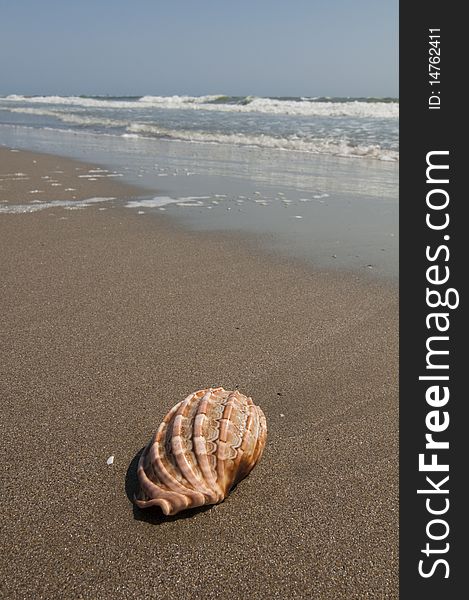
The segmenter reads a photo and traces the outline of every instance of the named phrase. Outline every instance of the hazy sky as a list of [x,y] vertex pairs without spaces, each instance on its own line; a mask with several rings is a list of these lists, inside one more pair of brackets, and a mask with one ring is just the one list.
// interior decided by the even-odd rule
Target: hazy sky
[[0,94],[162,94],[199,94],[262,95],[398,96],[398,0],[165,0],[0,0]]

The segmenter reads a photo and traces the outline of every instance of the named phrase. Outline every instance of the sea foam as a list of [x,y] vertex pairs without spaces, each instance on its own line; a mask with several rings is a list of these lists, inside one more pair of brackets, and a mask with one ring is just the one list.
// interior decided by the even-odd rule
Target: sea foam
[[129,100],[106,98],[92,98],[72,96],[37,96],[29,97],[18,95],[11,95],[0,99],[0,103],[50,104],[54,105],[105,108],[129,108],[138,109],[154,107],[176,110],[200,110],[224,112],[237,112],[244,113],[257,112],[269,114],[305,116],[340,116],[378,118],[399,118],[399,103],[394,102],[353,100],[340,102],[332,101],[321,101],[307,98],[291,100],[292,99],[254,97],[249,96],[236,99],[232,97],[220,95],[206,96],[144,96]]
[[158,208],[173,204],[181,206],[203,206],[203,200],[211,198],[208,196],[193,196],[173,198],[168,196],[156,196],[156,197],[149,199],[132,200],[127,202],[126,207],[129,208]]
[[[0,98],[0,123],[4,114],[9,125],[14,118],[22,127],[34,126],[43,129],[64,129],[66,123],[72,131],[90,130],[101,135],[118,135],[135,140],[136,148],[140,137],[195,143],[219,144],[273,149],[348,157],[364,157],[387,161],[398,161],[398,125],[399,103],[391,99],[299,98],[264,98],[252,96],[235,97],[219,95],[204,96],[152,96],[130,97],[28,96],[14,95]],[[16,118],[14,114],[25,116]]]
[[0,213],[11,214],[19,214],[32,213],[48,209],[61,208],[76,209],[85,208],[93,204],[114,200],[117,198],[113,197],[94,197],[79,201],[77,200],[68,200],[46,201],[42,202],[36,201],[30,204],[13,204],[0,206]]

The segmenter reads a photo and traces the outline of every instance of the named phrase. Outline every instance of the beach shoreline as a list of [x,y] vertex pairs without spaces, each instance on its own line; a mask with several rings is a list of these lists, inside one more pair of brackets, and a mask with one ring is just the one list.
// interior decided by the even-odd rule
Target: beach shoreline
[[[125,207],[122,201],[155,192],[123,183],[90,165],[65,158],[0,148],[1,173],[0,206],[19,206],[39,200],[71,202],[35,212],[0,213],[0,243],[2,259],[2,303],[3,491],[0,508],[4,517],[1,574],[4,597],[163,598],[377,598],[398,598],[398,293],[396,282],[355,271],[318,269],[309,264],[263,251],[252,237],[184,229],[164,213],[153,219]],[[192,391],[212,385],[241,389],[265,411],[270,432],[264,457],[249,477],[220,506],[166,520],[155,511],[140,511],[130,504],[137,456],[169,408]],[[108,199],[79,205],[89,199]]]
[[[99,165],[108,172],[103,178],[116,177],[134,187],[145,188],[149,193],[125,205],[131,210],[160,218],[163,213],[170,217],[174,225],[212,235],[243,237],[247,243],[262,244],[263,250],[287,259],[301,260],[321,269],[364,273],[396,281],[398,276],[398,165],[369,159],[330,157],[309,154],[223,145],[197,144],[142,138],[137,139],[83,132],[32,129],[2,125],[0,135],[9,147],[49,153]],[[85,169],[81,177],[88,177]]]

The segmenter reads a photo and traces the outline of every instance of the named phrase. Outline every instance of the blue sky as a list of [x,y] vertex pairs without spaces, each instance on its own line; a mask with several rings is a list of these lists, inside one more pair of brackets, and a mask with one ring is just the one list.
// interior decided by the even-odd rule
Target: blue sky
[[199,94],[263,95],[398,96],[398,0],[238,0],[234,1],[194,0],[0,0],[0,94],[162,94]]

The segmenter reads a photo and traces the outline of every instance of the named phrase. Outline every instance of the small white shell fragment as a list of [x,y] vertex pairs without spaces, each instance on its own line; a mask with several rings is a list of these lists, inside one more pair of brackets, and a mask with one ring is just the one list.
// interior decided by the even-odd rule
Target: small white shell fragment
[[111,455],[107,460],[107,462],[106,460],[107,465],[112,465],[114,462],[114,457],[115,459],[114,455]]

